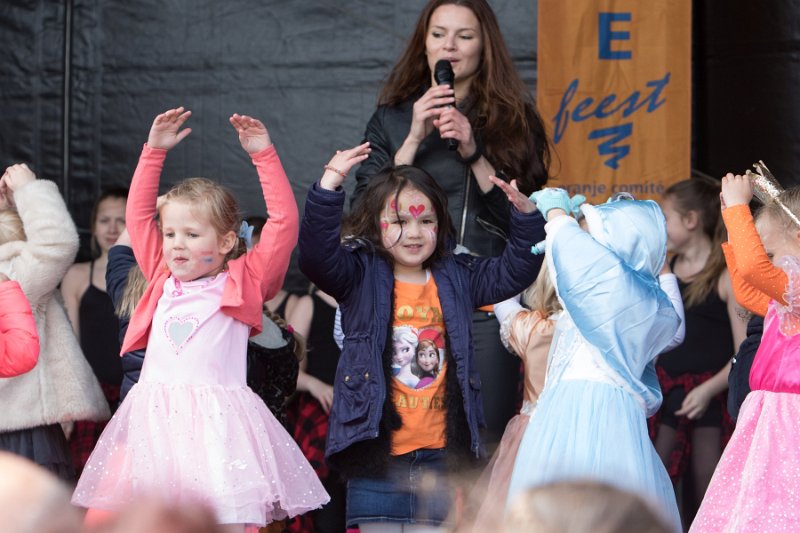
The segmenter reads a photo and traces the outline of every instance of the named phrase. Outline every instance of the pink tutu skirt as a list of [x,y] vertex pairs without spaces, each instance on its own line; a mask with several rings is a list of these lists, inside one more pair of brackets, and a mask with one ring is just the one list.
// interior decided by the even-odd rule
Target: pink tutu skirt
[[141,381],[130,392],[109,423],[91,455],[75,490],[72,501],[75,505],[109,511],[118,511],[141,497],[155,497],[178,503],[201,502],[213,509],[220,523],[250,524],[262,526],[272,521],[294,516],[322,506],[330,500],[312,468],[293,440],[260,399],[247,387],[228,388],[210,385],[168,385]]
[[797,531],[800,526],[800,416],[800,395],[757,390],[750,393],[742,405],[735,430],[721,458],[690,531],[696,533],[719,532],[760,532]]

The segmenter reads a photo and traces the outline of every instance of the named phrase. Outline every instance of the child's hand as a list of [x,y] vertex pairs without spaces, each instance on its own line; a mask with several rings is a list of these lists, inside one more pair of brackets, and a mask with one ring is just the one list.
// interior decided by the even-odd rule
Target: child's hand
[[686,416],[692,420],[700,418],[706,411],[713,397],[708,387],[707,382],[697,386],[688,392],[679,410],[675,411],[675,416]]
[[267,148],[273,144],[266,128],[263,123],[259,120],[246,115],[233,114],[229,120],[238,133],[239,140],[244,150],[251,154],[257,153]]
[[744,205],[749,204],[753,196],[753,186],[751,180],[745,176],[728,173],[721,181],[721,205],[724,206],[723,209],[736,205]]
[[30,182],[35,181],[36,177],[34,173],[28,168],[25,163],[12,165],[8,167],[0,180],[0,209],[5,209],[13,206],[13,193],[24,185]]
[[536,209],[536,205],[527,197],[519,191],[516,180],[512,180],[510,184],[494,176],[489,176],[490,181],[496,186],[500,188],[507,196],[510,203],[519,211],[526,214],[531,213]]
[[338,150],[328,164],[324,165],[325,171],[320,180],[320,186],[325,189],[330,190],[335,190],[341,185],[352,167],[366,159],[371,151],[368,141],[351,149],[340,151]]
[[191,133],[191,128],[186,128],[179,131],[184,122],[191,116],[191,111],[186,110],[182,107],[171,109],[159,115],[155,118],[150,130],[147,143],[149,147],[159,149],[170,150]]
[[[536,203],[536,207],[543,213],[548,221],[557,216],[572,213],[573,209],[572,203],[566,190],[559,188],[547,188],[534,192],[529,198]],[[550,211],[554,211],[551,216]]]

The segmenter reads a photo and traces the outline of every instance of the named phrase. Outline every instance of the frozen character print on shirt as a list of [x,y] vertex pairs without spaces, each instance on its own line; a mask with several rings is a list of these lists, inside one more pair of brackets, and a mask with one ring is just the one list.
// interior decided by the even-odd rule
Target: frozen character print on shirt
[[393,328],[393,344],[392,373],[395,379],[399,381],[408,387],[415,388],[419,379],[412,371],[411,365],[415,358],[418,342],[418,332],[413,326],[397,326]]
[[430,385],[440,373],[444,359],[444,341],[442,332],[435,328],[426,328],[419,331],[418,342],[414,359],[411,364],[411,371],[419,380],[415,387],[417,389],[422,389]]

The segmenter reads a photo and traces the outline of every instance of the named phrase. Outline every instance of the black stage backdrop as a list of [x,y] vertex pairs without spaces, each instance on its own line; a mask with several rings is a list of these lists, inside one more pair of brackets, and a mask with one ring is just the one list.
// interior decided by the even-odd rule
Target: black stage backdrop
[[[187,176],[203,176],[218,180],[235,191],[246,214],[264,213],[256,176],[226,119],[235,111],[259,117],[267,124],[302,207],[305,192],[335,150],[357,144],[375,105],[379,86],[407,40],[424,0],[393,1],[383,0],[159,0],[115,1],[85,0],[4,0],[0,5],[0,166],[26,161],[42,177],[58,182],[85,240],[92,202],[102,188],[127,186],[153,117],[166,108],[182,105],[193,110],[192,135],[168,156],[162,189]],[[799,159],[797,137],[798,26],[796,2],[772,0],[768,6],[742,0],[695,3],[694,167],[716,176],[729,169],[741,171],[761,157],[786,184],[794,183],[792,173]],[[493,0],[492,4],[521,75],[536,92],[536,0]],[[302,277],[292,270],[286,283],[295,290],[305,287]]]

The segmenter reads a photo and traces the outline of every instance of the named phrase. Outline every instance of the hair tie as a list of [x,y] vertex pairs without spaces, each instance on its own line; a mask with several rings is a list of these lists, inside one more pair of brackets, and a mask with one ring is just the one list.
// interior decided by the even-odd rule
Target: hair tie
[[286,326],[286,330],[291,334],[295,333],[294,332],[294,328],[291,326],[292,325],[287,323]]
[[244,239],[246,246],[248,250],[252,248],[252,237],[254,229],[254,226],[250,225],[244,219],[239,227],[238,237]]

